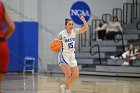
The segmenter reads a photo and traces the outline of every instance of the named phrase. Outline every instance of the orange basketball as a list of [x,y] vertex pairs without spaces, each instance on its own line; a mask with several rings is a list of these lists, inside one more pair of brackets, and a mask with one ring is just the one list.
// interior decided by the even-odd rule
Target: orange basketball
[[50,45],[50,49],[54,52],[59,52],[61,50],[62,46],[62,44],[60,40],[55,41],[53,40]]

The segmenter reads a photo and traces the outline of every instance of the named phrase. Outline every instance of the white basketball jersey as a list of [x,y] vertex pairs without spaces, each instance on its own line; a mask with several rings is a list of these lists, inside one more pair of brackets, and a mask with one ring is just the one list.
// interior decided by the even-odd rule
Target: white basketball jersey
[[66,29],[65,29],[59,33],[58,36],[61,37],[62,41],[62,52],[70,52],[71,50],[71,52],[75,51],[75,40],[77,31],[79,31],[79,29],[73,29],[71,33],[69,34],[68,34]]

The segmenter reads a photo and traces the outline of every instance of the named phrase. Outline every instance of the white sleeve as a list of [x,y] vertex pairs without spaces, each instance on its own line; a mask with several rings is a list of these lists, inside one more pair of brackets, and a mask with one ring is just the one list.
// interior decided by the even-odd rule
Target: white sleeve
[[121,25],[118,21],[118,28],[122,33],[123,31],[123,30]]
[[126,52],[122,54],[122,56],[124,59],[128,56],[129,52],[130,51],[126,51]]
[[107,27],[108,27],[109,30],[111,28],[112,22],[110,22]]
[[97,31],[100,30],[100,27],[97,27],[96,29]]
[[106,30],[107,26],[107,24],[104,24],[101,28],[100,30]]

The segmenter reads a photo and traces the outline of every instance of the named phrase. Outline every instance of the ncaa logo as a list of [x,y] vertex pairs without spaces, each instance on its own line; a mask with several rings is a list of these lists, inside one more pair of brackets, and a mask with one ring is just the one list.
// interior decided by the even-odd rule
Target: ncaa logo
[[77,1],[79,2],[75,2],[72,6],[70,10],[70,15],[72,19],[76,24],[81,25],[84,23],[80,20],[80,18],[78,17],[83,16],[84,16],[87,22],[90,18],[90,16],[91,14],[89,6],[84,2],[82,1]]

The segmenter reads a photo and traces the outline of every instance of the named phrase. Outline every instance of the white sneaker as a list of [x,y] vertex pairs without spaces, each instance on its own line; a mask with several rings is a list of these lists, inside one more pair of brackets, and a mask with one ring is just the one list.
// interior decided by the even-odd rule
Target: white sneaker
[[102,41],[102,39],[97,39],[97,41]]
[[116,60],[116,57],[114,56],[110,56],[111,59]]
[[115,60],[118,60],[119,58],[120,57],[115,57]]
[[124,66],[125,66],[126,62],[125,62],[121,65]]
[[98,38],[96,41],[100,41]]
[[126,62],[126,61],[121,65],[124,66],[129,66],[129,62]]
[[120,60],[124,58],[120,57],[119,57]]
[[129,66],[129,62],[128,63],[127,61],[126,66]]
[[65,85],[62,85],[60,86],[61,90],[62,93],[66,93]]
[[71,93],[70,89],[69,91],[67,90],[66,90],[66,93]]
[[69,91],[67,92],[65,93],[72,93]]

